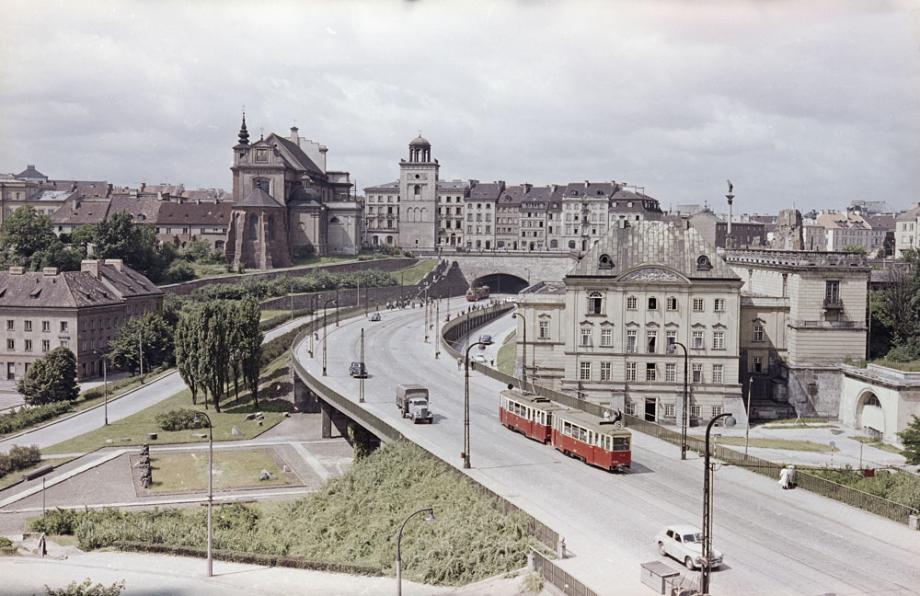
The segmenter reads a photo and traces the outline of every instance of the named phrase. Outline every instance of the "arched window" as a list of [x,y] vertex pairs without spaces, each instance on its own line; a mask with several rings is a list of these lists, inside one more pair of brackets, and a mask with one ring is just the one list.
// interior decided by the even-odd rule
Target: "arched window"
[[558,248],[558,242],[556,239],[552,239],[550,242],[550,248],[554,249]]
[[864,406],[870,406],[881,407],[880,402],[875,394],[871,394],[864,400]]
[[712,264],[708,256],[704,255],[700,255],[697,259],[697,271],[708,271],[713,268]]
[[414,185],[414,195],[418,196],[419,195],[421,194],[421,186],[419,185]]
[[605,254],[601,254],[598,260],[598,269],[611,269],[615,266],[613,262],[609,255]]
[[568,243],[568,248],[571,249],[575,249],[576,247],[576,242],[573,240],[569,240]]
[[602,314],[602,302],[603,304],[602,294],[599,292],[593,292],[588,295],[587,304],[588,314]]
[[336,217],[332,217],[329,221],[330,224],[339,224],[340,222],[340,220]]

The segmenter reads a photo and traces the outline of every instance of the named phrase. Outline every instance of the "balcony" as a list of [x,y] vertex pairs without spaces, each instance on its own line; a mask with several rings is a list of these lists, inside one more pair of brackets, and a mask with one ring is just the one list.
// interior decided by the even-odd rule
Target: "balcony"
[[842,301],[839,297],[825,297],[823,304],[825,310],[840,310],[844,309]]

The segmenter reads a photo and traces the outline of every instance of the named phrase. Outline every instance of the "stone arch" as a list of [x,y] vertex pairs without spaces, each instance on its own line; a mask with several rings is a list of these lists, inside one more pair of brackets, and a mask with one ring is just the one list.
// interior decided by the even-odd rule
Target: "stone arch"
[[882,439],[885,435],[885,413],[881,401],[875,392],[870,389],[864,389],[857,398],[856,417],[856,427],[863,430],[867,434],[872,437]]
[[530,285],[527,280],[514,274],[504,273],[493,273],[476,278],[471,285],[474,287],[485,285],[489,286],[491,293],[496,294],[500,293],[505,294],[511,293],[515,294],[519,292]]

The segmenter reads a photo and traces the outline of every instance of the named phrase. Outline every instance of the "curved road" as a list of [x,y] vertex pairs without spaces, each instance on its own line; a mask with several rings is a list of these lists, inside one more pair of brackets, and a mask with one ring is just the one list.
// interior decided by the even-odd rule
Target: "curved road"
[[[92,431],[104,425],[104,412],[102,406],[98,406],[52,424],[0,441],[0,452],[7,452],[13,445],[36,445],[42,449]],[[108,405],[108,414],[109,422],[113,422],[135,414],[172,396],[187,388],[177,371],[173,371],[123,397],[110,401]],[[311,317],[307,316],[295,319],[264,333],[263,343],[275,338],[309,321]]]
[[[640,582],[640,563],[664,559],[658,556],[652,538],[665,524],[684,523],[701,526],[703,466],[699,458],[681,462],[678,448],[634,431],[633,436],[633,472],[616,476],[590,467],[502,427],[497,419],[499,382],[471,372],[471,476],[560,532],[573,556],[561,565],[601,594],[651,594]],[[712,592],[718,595],[845,594],[899,595],[920,593],[920,535],[904,526],[801,490],[784,492],[770,479],[737,468],[721,467],[715,475],[714,546],[725,553],[725,567],[712,573]],[[364,407],[391,423],[418,444],[459,467],[462,448],[463,379],[456,362],[444,354],[435,361],[433,343],[423,343],[423,310],[383,312],[383,321],[374,324],[360,317],[330,328],[327,383],[342,394],[357,399],[358,381],[348,376],[348,364],[358,358],[360,329],[364,326],[366,359],[371,377],[366,382]],[[400,417],[394,403],[396,384],[415,381],[430,387],[435,424],[415,426]],[[312,360],[303,344],[296,347],[296,357],[315,375],[320,376],[320,348]],[[680,568],[676,561],[666,560],[673,568]]]

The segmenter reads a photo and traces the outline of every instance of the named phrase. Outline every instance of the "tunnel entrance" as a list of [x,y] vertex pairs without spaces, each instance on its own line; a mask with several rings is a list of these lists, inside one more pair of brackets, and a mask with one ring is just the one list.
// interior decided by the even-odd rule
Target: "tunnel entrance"
[[514,275],[502,273],[497,273],[479,277],[471,284],[475,287],[484,285],[488,285],[492,294],[506,293],[516,294],[530,285],[527,280]]

